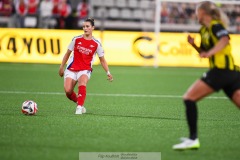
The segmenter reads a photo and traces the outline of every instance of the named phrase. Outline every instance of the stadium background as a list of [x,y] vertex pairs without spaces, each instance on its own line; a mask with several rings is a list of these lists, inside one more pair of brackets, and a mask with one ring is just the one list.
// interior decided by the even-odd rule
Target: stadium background
[[[208,160],[223,159],[237,160],[240,156],[238,151],[239,145],[239,115],[233,105],[227,100],[222,92],[214,94],[209,98],[201,102],[200,117],[201,138],[202,148],[197,152],[176,153],[171,150],[171,145],[178,142],[177,138],[187,134],[187,130],[181,96],[192,82],[201,76],[208,65],[207,60],[199,58],[196,52],[186,42],[187,31],[194,36],[199,44],[199,38],[197,32],[199,28],[194,15],[194,9],[197,1],[162,1],[160,33],[155,34],[155,0],[89,0],[89,16],[96,19],[96,30],[93,35],[102,41],[106,53],[106,57],[115,81],[109,85],[104,78],[105,74],[96,59],[92,78],[88,87],[88,96],[86,104],[89,113],[82,117],[78,117],[73,114],[75,106],[66,99],[62,87],[62,80],[57,74],[59,65],[69,43],[74,36],[81,34],[81,21],[76,14],[76,6],[81,1],[75,0],[67,1],[72,6],[72,11],[67,21],[69,25],[62,28],[53,25],[48,28],[39,28],[39,13],[35,15],[26,15],[27,19],[24,28],[16,28],[14,13],[1,12],[0,17],[0,72],[0,99],[1,103],[0,114],[0,159],[78,159],[78,152],[162,152],[162,160],[184,159],[204,159]],[[231,34],[231,42],[236,63],[240,66],[239,26],[240,6],[238,1],[218,1],[217,5],[221,6],[230,19],[229,30]],[[20,112],[21,103],[27,99],[32,99],[38,103],[39,109],[37,116],[31,117],[23,116]],[[159,50],[156,55],[156,35],[159,39]],[[1,0],[0,5],[9,2],[13,1]],[[157,63],[158,68],[152,67]]]
[[[185,1],[180,2],[166,1],[161,2],[161,22],[160,29],[156,31],[155,8],[155,1],[151,0],[123,0],[119,1],[109,0],[96,0],[87,2],[89,10],[88,16],[96,19],[96,28],[95,37],[102,41],[110,65],[157,66],[182,66],[207,67],[207,61],[198,57],[196,51],[187,44],[186,39],[186,32],[191,32],[196,38],[196,40],[199,44],[199,39],[198,35],[193,33],[198,31],[200,25],[197,24],[194,9],[197,2]],[[41,15],[40,9],[34,14],[25,14],[24,30],[16,29],[14,21],[16,21],[16,11],[12,13],[2,12],[0,19],[0,23],[2,27],[15,27],[12,29],[1,29],[0,34],[1,38],[0,59],[1,62],[18,62],[41,63],[60,63],[67,46],[74,36],[81,34],[81,25],[82,19],[78,16],[77,7],[80,0],[68,1],[71,8],[71,12],[65,20],[65,25],[48,26],[49,31],[45,29],[40,32],[35,28],[40,29]],[[240,65],[240,57],[238,52],[240,49],[238,43],[238,20],[240,16],[238,2],[231,2],[221,1],[224,3],[218,3],[229,17],[229,29],[231,33],[231,42],[233,46],[233,54],[236,59],[236,64]],[[63,19],[54,17],[49,22],[55,21],[55,24]],[[158,47],[160,51],[156,51]],[[98,64],[97,60],[94,64]]]

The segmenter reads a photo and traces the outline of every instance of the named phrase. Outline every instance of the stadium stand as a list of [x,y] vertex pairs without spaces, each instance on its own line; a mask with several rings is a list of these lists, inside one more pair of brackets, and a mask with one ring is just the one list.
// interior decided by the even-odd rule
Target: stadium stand
[[[116,30],[150,30],[152,31],[154,23],[155,11],[155,0],[94,0],[90,0],[89,3],[91,8],[90,15],[91,16],[96,19],[96,26],[104,24],[105,29]],[[196,31],[200,28],[196,20],[195,11],[196,3],[183,3],[179,1],[177,2],[170,2],[163,1],[161,4],[161,31]],[[230,19],[230,25],[229,30],[233,33],[238,32],[237,27],[240,21],[240,5],[228,4],[224,4],[218,3],[222,8]],[[141,24],[146,23],[143,28]],[[105,23],[101,23],[102,19]]]
[[[87,0],[89,7],[88,17],[93,17],[96,21],[96,27],[98,30],[100,25],[105,24],[101,28],[109,30],[151,30],[152,32],[153,28],[155,15],[155,0]],[[199,27],[198,23],[196,22],[195,9],[195,3],[179,2],[162,1],[161,4],[161,24],[161,31],[197,31]],[[16,27],[16,14],[14,6],[19,0],[0,0],[0,27]],[[218,3],[225,12],[229,18],[230,22],[230,26],[229,30],[234,33],[236,32],[240,32],[240,4],[224,4]],[[81,28],[81,23],[82,19],[79,19],[77,12],[77,6],[83,0],[67,0],[67,4],[71,5],[72,10],[67,20],[68,20],[67,24],[64,29],[77,29]],[[29,28],[33,28],[40,27],[40,14],[38,9],[38,16],[33,17],[33,16],[26,15],[25,27]],[[50,23],[49,28],[62,28],[54,24],[59,23],[58,16],[54,16],[55,20],[50,20],[55,22],[54,23]],[[63,0],[50,0],[58,3]],[[40,3],[44,0],[40,0],[39,6],[40,8]],[[24,0],[28,3],[29,0]],[[236,2],[238,0],[231,0]]]

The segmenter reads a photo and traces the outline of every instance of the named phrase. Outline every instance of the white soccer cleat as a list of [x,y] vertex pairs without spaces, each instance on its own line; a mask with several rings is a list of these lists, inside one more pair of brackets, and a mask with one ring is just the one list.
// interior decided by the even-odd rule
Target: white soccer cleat
[[186,137],[181,137],[180,140],[182,142],[186,141],[184,140],[190,139]]
[[174,145],[173,144],[173,149],[176,150],[184,150],[199,149],[200,147],[200,143],[198,139],[193,140],[188,138],[181,138],[182,142],[178,144]]
[[82,113],[86,113],[86,109],[83,105],[82,108]]
[[76,109],[75,115],[76,114],[82,114],[83,113],[82,110],[83,107],[79,105],[78,105]]

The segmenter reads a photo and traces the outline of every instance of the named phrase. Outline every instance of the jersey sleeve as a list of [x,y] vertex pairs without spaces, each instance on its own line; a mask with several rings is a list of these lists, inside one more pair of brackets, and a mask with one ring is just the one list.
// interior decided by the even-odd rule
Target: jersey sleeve
[[104,55],[104,51],[102,46],[100,42],[99,41],[98,46],[96,51],[98,55],[98,57],[103,57]]
[[219,39],[225,36],[228,36],[229,38],[229,34],[227,30],[226,30],[222,24],[216,24],[212,26],[212,32],[214,35],[215,36]]
[[73,51],[74,49],[75,42],[76,38],[73,38],[68,47],[69,50]]

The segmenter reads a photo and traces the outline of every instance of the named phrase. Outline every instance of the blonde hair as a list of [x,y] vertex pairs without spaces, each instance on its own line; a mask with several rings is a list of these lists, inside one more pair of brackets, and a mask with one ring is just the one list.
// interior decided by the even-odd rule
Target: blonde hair
[[211,16],[214,20],[218,20],[222,22],[225,27],[227,28],[229,24],[229,20],[226,14],[214,3],[210,1],[204,1],[199,3],[196,9],[198,10],[199,9],[204,10],[207,15]]

